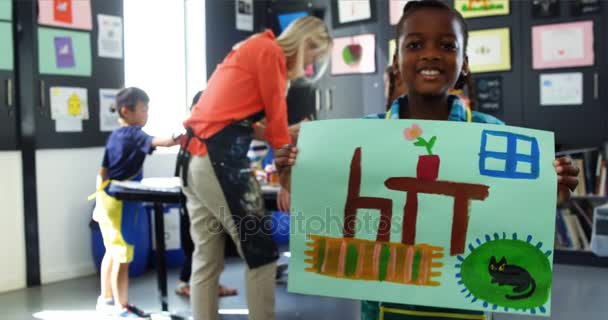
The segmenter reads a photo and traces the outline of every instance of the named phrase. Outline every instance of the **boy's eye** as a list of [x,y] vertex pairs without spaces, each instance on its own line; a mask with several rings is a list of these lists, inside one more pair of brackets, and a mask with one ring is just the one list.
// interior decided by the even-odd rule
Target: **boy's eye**
[[442,44],[442,48],[448,50],[456,50],[458,48],[457,44],[452,42],[447,42],[449,43],[444,43]]
[[407,45],[405,47],[408,49],[418,49],[422,47],[422,46],[421,42],[413,41],[405,44]]

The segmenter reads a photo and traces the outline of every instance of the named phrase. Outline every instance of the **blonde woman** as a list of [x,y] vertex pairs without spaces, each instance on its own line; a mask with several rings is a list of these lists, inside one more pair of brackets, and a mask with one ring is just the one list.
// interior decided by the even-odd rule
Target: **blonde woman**
[[332,44],[332,40],[323,22],[318,18],[306,17],[294,21],[278,38],[269,30],[251,37],[234,47],[210,78],[206,89],[184,125],[190,133],[184,147],[191,155],[187,168],[181,170],[185,183],[184,191],[187,197],[187,205],[192,223],[190,231],[195,245],[191,281],[191,302],[194,320],[218,320],[218,301],[217,292],[219,277],[224,265],[224,233],[228,234],[236,244],[240,254],[246,260],[246,294],[250,320],[274,320],[274,298],[276,267],[278,252],[268,229],[268,222],[259,185],[249,170],[248,149],[254,134],[254,124],[265,117],[264,137],[273,148],[279,148],[292,143],[288,129],[286,99],[288,81],[304,76],[305,67],[316,62],[326,62]]

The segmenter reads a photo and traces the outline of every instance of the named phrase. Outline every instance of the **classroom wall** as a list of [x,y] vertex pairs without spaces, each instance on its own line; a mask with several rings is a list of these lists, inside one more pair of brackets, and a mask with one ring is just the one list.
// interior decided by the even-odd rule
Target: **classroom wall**
[[42,283],[48,283],[93,274],[95,270],[91,252],[89,224],[92,212],[94,201],[88,201],[87,197],[95,191],[95,180],[101,164],[104,149],[100,147],[93,148],[36,150],[36,166],[37,186],[41,277]]
[[0,154],[0,182],[0,202],[2,205],[2,210],[0,210],[0,236],[0,261],[2,261],[2,266],[0,274],[0,293],[25,287],[26,281],[25,241],[24,234],[23,191],[23,185],[21,161],[21,152],[17,151],[2,151]]

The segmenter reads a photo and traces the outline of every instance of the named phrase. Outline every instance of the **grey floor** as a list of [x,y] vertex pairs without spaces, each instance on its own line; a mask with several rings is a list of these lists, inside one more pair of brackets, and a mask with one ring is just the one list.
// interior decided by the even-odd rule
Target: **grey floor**
[[[98,278],[93,276],[28,289],[0,294],[0,319],[5,320],[39,319],[46,320],[66,320],[97,319],[93,310],[98,291]],[[608,320],[608,269],[555,265],[551,320]],[[279,284],[277,288],[277,320],[306,319],[322,320],[337,319],[359,319],[359,305],[356,301],[306,296],[287,293],[285,284]],[[222,298],[219,307],[228,313],[237,312],[246,308],[243,285],[243,264],[238,260],[228,260],[221,281],[239,290],[239,296]],[[130,295],[131,301],[147,311],[160,311],[156,291],[156,277],[153,271],[131,280]],[[178,270],[170,270],[169,279],[169,305],[171,311],[187,312],[189,308],[188,301],[173,294],[178,275]],[[493,320],[517,320],[534,319],[531,317],[499,314],[495,314]],[[233,319],[227,315],[222,319]]]

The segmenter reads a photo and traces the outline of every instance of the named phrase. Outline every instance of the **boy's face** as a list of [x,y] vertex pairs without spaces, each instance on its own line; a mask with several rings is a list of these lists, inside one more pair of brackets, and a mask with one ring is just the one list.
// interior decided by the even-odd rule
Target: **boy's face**
[[125,121],[130,125],[139,126],[145,126],[147,122],[148,118],[148,104],[138,100],[133,111],[125,107],[121,107],[121,112]]
[[463,48],[463,31],[458,21],[450,12],[434,9],[421,9],[410,15],[404,23],[402,33],[399,39],[399,56],[396,63],[403,80],[407,86],[409,92],[425,96],[436,96],[445,95],[455,84],[461,72],[468,71],[468,63]]

